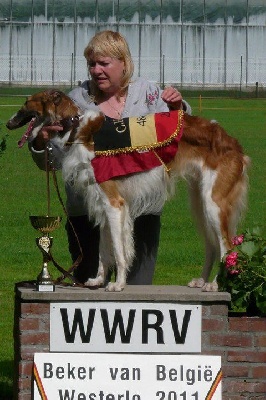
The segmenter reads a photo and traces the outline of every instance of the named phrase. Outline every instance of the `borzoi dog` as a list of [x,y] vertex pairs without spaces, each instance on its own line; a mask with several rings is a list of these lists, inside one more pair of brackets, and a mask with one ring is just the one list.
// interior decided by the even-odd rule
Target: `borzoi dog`
[[[250,159],[244,154],[241,146],[235,138],[229,136],[219,124],[196,116],[190,116],[180,111],[152,115],[141,117],[137,120],[138,125],[144,125],[147,120],[166,121],[159,131],[170,130],[170,139],[164,138],[155,144],[154,133],[149,134],[152,138],[149,144],[145,144],[142,138],[133,139],[134,145],[130,148],[126,139],[126,150],[119,144],[119,149],[101,147],[103,140],[99,134],[107,118],[103,115],[94,111],[86,111],[83,117],[73,101],[63,93],[57,90],[48,90],[30,96],[22,107],[7,123],[8,129],[16,129],[31,121],[28,133],[35,138],[43,126],[60,122],[65,130],[54,135],[50,140],[65,150],[62,168],[64,181],[75,186],[75,190],[83,196],[87,206],[89,218],[100,226],[100,259],[97,277],[89,280],[84,285],[91,286],[103,286],[109,268],[116,264],[117,272],[115,282],[109,282],[106,291],[122,291],[126,284],[126,276],[134,258],[133,220],[142,214],[151,214],[161,210],[170,193],[172,193],[178,177],[184,178],[188,185],[192,209],[205,242],[205,261],[201,277],[193,279],[187,286],[201,288],[206,291],[217,291],[217,282],[207,283],[215,261],[220,259],[231,246],[231,238],[235,235],[238,221],[245,206],[248,182],[246,170]],[[127,175],[119,173],[110,176],[109,160],[113,158],[118,168],[124,163],[126,170],[133,156],[142,160],[146,157],[149,165],[142,173],[138,168]],[[129,122],[108,119],[109,126],[118,124],[118,132]],[[168,148],[167,144],[176,149],[163,156],[163,150]],[[118,153],[125,158],[121,162]],[[153,165],[149,164],[151,157]]]

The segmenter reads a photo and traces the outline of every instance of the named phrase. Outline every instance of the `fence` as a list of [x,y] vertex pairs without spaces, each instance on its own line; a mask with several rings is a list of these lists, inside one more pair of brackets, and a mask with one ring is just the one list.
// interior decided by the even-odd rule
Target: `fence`
[[229,88],[239,86],[246,88],[257,84],[262,88],[266,86],[266,59],[265,55],[266,35],[266,6],[263,0],[181,0],[166,0],[129,2],[129,0],[77,0],[73,1],[53,0],[2,0],[0,6],[0,82],[10,84],[75,84],[87,76],[86,66],[83,51],[89,39],[96,31],[106,29],[118,30],[128,39],[135,65],[135,74],[163,84],[174,83],[184,87],[208,87]]

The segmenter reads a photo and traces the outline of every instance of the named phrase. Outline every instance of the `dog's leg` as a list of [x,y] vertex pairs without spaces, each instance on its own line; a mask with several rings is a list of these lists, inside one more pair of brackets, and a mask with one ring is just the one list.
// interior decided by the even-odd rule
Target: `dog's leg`
[[[224,156],[224,163],[219,171],[214,171],[205,169],[203,174],[201,195],[200,196],[202,203],[203,219],[201,224],[205,238],[206,259],[201,278],[192,280],[189,284],[190,287],[202,287],[203,291],[218,291],[216,276],[213,282],[208,282],[212,267],[215,261],[220,261],[228,249],[232,248],[231,239],[236,233],[237,225],[246,202],[247,182],[247,177],[243,169],[243,159],[237,154],[230,154],[227,163]],[[235,161],[231,164],[231,158]]]
[[116,273],[117,273],[115,282],[109,282],[106,288],[107,291],[122,291],[126,284],[126,274],[129,267],[125,254],[125,249],[124,238],[126,238],[127,234],[124,230],[123,217],[123,207],[118,209],[110,206],[108,211],[107,216],[109,223],[110,231],[112,240],[113,250],[116,266]]
[[[244,209],[246,206],[247,191],[248,185],[248,178],[246,172],[246,166],[250,161],[236,153],[232,158],[234,162],[230,164],[231,159],[228,160],[228,163],[225,163],[226,167],[220,170],[214,187],[212,196],[220,211],[219,214],[220,228],[217,232],[217,238],[219,243],[220,259],[221,260],[226,252],[232,248],[232,237],[236,235],[238,224]],[[216,283],[216,276],[214,282],[205,285],[204,290],[209,291],[213,289],[210,285],[218,288],[217,281]],[[230,174],[230,178],[224,179],[229,170]]]
[[99,256],[99,265],[97,275],[95,278],[89,278],[84,284],[85,286],[92,287],[101,287],[103,286],[105,282],[105,277],[106,275],[104,265],[102,262],[100,254]]
[[85,286],[94,287],[99,287],[104,286],[109,268],[115,265],[115,262],[112,251],[112,242],[111,238],[110,231],[108,224],[104,224],[106,225],[100,227],[100,233],[99,256],[99,265],[97,275],[95,278],[90,278],[86,283],[85,281]]
[[189,183],[189,191],[192,211],[197,223],[199,229],[204,239],[205,245],[205,260],[201,277],[199,278],[193,278],[188,284],[189,287],[201,288],[205,291],[217,291],[218,289],[216,281],[208,284],[208,280],[213,266],[216,260],[220,258],[220,249],[223,240],[221,236],[220,221],[219,215],[220,209],[216,203],[212,200],[212,192],[213,186],[217,178],[217,174],[216,171],[204,169],[201,181],[193,179]]
[[[220,254],[219,247],[219,245],[213,243],[208,241],[208,237],[205,238],[206,253],[206,257],[204,265],[201,279],[203,283],[202,287],[202,291],[210,292],[214,292],[218,291],[217,277],[215,275],[215,277],[212,282],[208,282],[214,263],[219,259],[217,255]],[[224,248],[224,247],[223,243],[219,244]],[[214,235],[215,237],[215,232]]]
[[205,245],[205,260],[204,265],[202,270],[202,274],[200,278],[193,278],[188,284],[189,287],[200,288],[205,291],[205,289],[208,291],[216,291],[217,289],[216,285],[216,281],[212,282],[211,285],[213,284],[213,288],[209,287],[209,285],[207,289],[208,281],[212,268],[213,265],[217,259],[217,244],[214,244],[211,240],[210,242],[209,237],[210,233],[204,232],[203,234]]
[[[101,189],[106,197],[104,201],[104,211],[110,231],[110,240],[112,247],[112,253],[115,263],[111,264],[106,256],[108,265],[116,265],[116,282],[109,282],[106,288],[107,291],[122,291],[126,284],[126,276],[128,268],[131,266],[134,254],[133,231],[133,224],[129,212],[128,207],[123,198],[119,193],[117,182],[113,180],[109,180],[100,184]],[[103,249],[102,254],[106,254],[104,249],[105,243],[103,243]],[[105,259],[102,258],[103,264],[105,265]]]

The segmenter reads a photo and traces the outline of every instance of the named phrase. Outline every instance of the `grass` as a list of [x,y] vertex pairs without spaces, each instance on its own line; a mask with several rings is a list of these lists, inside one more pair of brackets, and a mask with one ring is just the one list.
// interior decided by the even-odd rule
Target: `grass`
[[[16,282],[35,279],[41,268],[41,255],[35,244],[37,233],[30,225],[29,214],[47,214],[46,177],[44,172],[39,170],[33,163],[26,145],[21,150],[16,145],[24,130],[9,132],[7,139],[7,148],[0,158],[1,205],[0,210],[0,234],[1,252],[0,299],[1,303],[0,314],[0,398],[4,400],[12,398],[13,352],[13,341],[12,336],[13,324],[14,286]],[[265,139],[266,105],[263,99],[208,98],[203,96],[201,104],[198,97],[190,97],[187,92],[187,98],[193,108],[193,113],[212,119],[218,120],[230,134],[238,138],[252,160],[250,176],[249,207],[238,231],[265,222],[265,179],[266,175],[265,158],[266,143]],[[161,239],[154,284],[170,284],[184,285],[193,277],[199,275],[204,255],[202,245],[190,215],[185,184],[180,182],[174,199],[166,204],[162,218]],[[53,255],[57,262],[66,269],[71,265],[64,228],[65,219],[62,208],[51,183],[52,214],[64,216],[61,226],[54,234]],[[0,98],[0,119],[4,124],[24,101],[23,97],[10,97],[7,92],[5,96]],[[22,95],[33,93],[33,89],[19,89]],[[7,131],[3,123],[0,133],[0,141]],[[58,178],[62,195],[65,195],[59,171]],[[49,270],[55,277],[59,275],[52,265]]]

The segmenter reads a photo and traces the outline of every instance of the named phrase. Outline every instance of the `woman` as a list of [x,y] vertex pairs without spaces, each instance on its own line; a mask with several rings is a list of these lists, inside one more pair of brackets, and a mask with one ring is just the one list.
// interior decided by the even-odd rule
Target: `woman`
[[[191,112],[189,105],[183,100],[179,91],[172,87],[162,90],[156,85],[142,78],[132,79],[134,67],[129,48],[127,42],[120,33],[111,31],[103,31],[96,34],[90,41],[84,52],[91,79],[86,81],[79,87],[72,90],[69,94],[83,112],[89,109],[97,110],[112,118],[117,119],[133,116],[137,116],[183,108],[187,112]],[[69,243],[69,248],[73,261],[79,256],[79,247],[72,226],[79,239],[83,254],[83,259],[73,274],[79,282],[84,283],[90,277],[96,276],[98,264],[99,228],[93,226],[93,221],[88,220],[83,202],[73,191],[71,187],[66,186],[67,198],[67,208],[71,223],[67,222],[67,231]],[[144,215],[135,220],[134,233],[136,256],[127,278],[127,284],[152,284],[159,242],[160,228],[160,215]],[[43,128],[42,133],[30,146],[35,162],[40,165],[45,143],[49,138],[49,131],[63,129],[57,126]],[[60,154],[55,161],[60,162]]]

